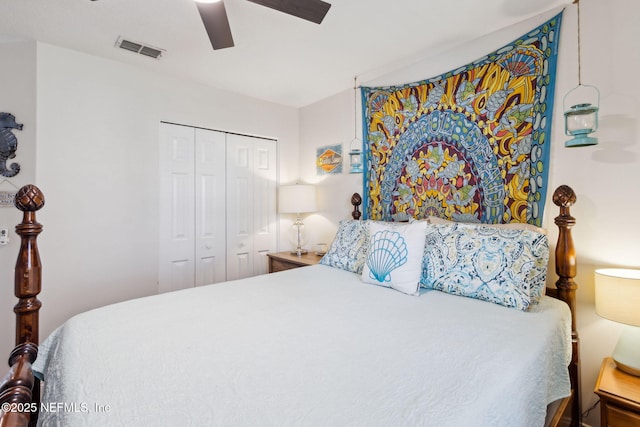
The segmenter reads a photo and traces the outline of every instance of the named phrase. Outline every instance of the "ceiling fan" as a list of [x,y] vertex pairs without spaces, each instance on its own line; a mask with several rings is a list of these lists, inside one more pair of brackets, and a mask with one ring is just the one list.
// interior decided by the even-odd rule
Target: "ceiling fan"
[[[209,37],[214,50],[222,49],[234,46],[233,38],[231,32],[223,0],[195,0],[201,17]],[[253,3],[268,7],[287,14],[319,24],[321,23],[328,11],[331,5],[321,0],[247,0]]]

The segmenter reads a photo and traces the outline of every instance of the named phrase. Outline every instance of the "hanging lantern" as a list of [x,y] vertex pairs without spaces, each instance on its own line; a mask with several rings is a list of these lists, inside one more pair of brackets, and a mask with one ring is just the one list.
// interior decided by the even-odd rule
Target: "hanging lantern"
[[[588,136],[597,130],[598,126],[598,116],[600,96],[598,89],[594,86],[582,84],[581,75],[581,55],[580,32],[580,0],[574,0],[574,4],[577,4],[577,25],[578,69],[578,85],[566,94],[563,100],[563,105],[565,120],[565,135],[574,137],[565,142],[565,147],[579,147],[599,144],[597,138]],[[595,104],[582,101],[573,105],[567,110],[566,103],[567,97],[571,94],[575,94],[581,89],[590,89],[598,96]]]
[[363,173],[363,154],[361,150],[362,142],[361,140],[357,138],[357,75],[354,78],[354,124],[354,137],[350,144],[349,158],[350,164],[350,173]]
[[[597,94],[597,101],[595,105],[588,103],[581,103],[572,106],[564,111],[565,121],[565,135],[574,137],[564,143],[566,147],[578,147],[596,145],[598,142],[597,138],[588,135],[596,131],[598,127],[599,96],[599,92],[596,87],[583,85],[581,87],[588,87],[593,89]],[[573,90],[565,95],[565,99]]]
[[[350,173],[363,173],[363,169],[362,152],[359,148],[351,148],[349,153],[350,167]],[[354,140],[359,141],[360,140]]]

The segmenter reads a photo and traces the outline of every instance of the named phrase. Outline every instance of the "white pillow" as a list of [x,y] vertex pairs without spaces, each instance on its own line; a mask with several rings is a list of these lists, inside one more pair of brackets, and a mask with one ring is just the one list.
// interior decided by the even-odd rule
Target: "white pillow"
[[364,282],[392,288],[410,295],[418,295],[419,286],[427,223],[423,220],[404,224],[370,221],[369,226],[370,235],[366,259],[361,278]]

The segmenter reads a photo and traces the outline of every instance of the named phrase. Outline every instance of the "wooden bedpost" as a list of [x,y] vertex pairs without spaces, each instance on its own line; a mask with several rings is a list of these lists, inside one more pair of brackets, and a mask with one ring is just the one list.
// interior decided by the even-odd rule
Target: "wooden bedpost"
[[37,237],[43,228],[36,220],[36,212],[44,206],[44,195],[35,185],[26,185],[18,191],[15,198],[15,206],[23,212],[23,220],[16,228],[16,232],[21,238],[21,245],[15,269],[15,294],[19,301],[14,308],[16,316],[16,346],[9,359],[10,370],[0,384],[0,405],[9,403],[11,411],[0,413],[0,427],[36,425],[40,394],[39,382],[33,375],[31,367],[37,356],[39,337],[39,311],[41,304],[37,297],[41,289],[41,266],[37,243]]
[[36,212],[44,206],[44,195],[35,185],[28,185],[21,188],[16,195],[15,206],[23,212],[23,221],[16,228],[16,232],[21,238],[21,246],[15,269],[15,295],[20,300],[14,308],[16,315],[16,345],[27,342],[39,343],[39,311],[41,304],[37,297],[41,290],[41,264],[37,244],[37,236],[42,232],[42,225],[36,221]]
[[36,380],[33,374],[31,365],[36,359],[38,350],[37,345],[33,343],[28,342],[17,345],[10,355],[9,362],[10,370],[3,380],[0,384],[0,406],[4,408],[4,405],[9,404],[11,409],[8,412],[0,411],[0,427],[17,427],[36,426],[38,407],[40,403],[40,399],[32,399],[38,389],[36,387]]
[[580,381],[579,358],[579,339],[576,321],[576,293],[577,285],[573,279],[576,275],[576,257],[574,245],[570,229],[575,225],[576,219],[570,215],[570,208],[576,201],[576,194],[569,186],[563,185],[556,189],[553,195],[553,201],[560,209],[560,215],[556,217],[554,221],[559,230],[555,254],[556,258],[556,272],[559,278],[556,283],[557,297],[569,305],[572,317],[572,358],[569,368],[573,395],[571,405],[572,427],[577,427],[581,425]]
[[353,207],[352,216],[353,219],[358,220],[360,219],[361,215],[359,208],[362,202],[362,198],[361,197],[358,193],[354,193],[351,198],[351,203]]

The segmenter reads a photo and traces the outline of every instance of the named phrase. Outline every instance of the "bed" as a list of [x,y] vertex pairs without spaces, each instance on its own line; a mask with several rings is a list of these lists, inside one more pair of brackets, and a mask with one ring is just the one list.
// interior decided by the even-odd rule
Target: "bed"
[[[386,279],[372,261],[356,262],[360,250],[347,257],[329,257],[318,265],[129,301],[82,313],[68,320],[38,347],[38,317],[41,268],[36,239],[42,228],[36,221],[36,212],[45,203],[41,192],[35,186],[25,186],[16,195],[16,206],[24,212],[24,221],[15,228],[23,240],[16,268],[16,347],[9,360],[10,370],[0,387],[1,426],[23,426],[37,422],[41,425],[358,425],[517,426],[560,425],[561,420],[579,426],[578,339],[575,324],[575,254],[570,229],[576,222],[569,212],[576,196],[568,186],[560,186],[553,195],[561,214],[554,220],[560,230],[555,255],[556,287],[541,295],[526,291],[536,302],[523,308],[520,299],[503,298],[500,303],[459,295],[435,284],[408,289],[395,277],[385,287],[362,282],[364,277]],[[445,236],[442,230],[457,230],[466,226],[439,224],[425,225],[423,220],[404,224],[367,224],[369,233],[382,226],[416,235],[414,228],[418,222],[428,237]],[[354,219],[341,222],[338,234],[354,226],[365,230],[365,221],[358,221],[361,197],[353,195]],[[420,256],[419,268],[437,260],[440,252],[432,251],[428,262]],[[521,231],[502,230],[498,232],[508,240]],[[327,254],[341,249],[338,237]],[[370,233],[364,244],[372,245],[376,240]],[[41,402],[39,378],[45,383]]]

